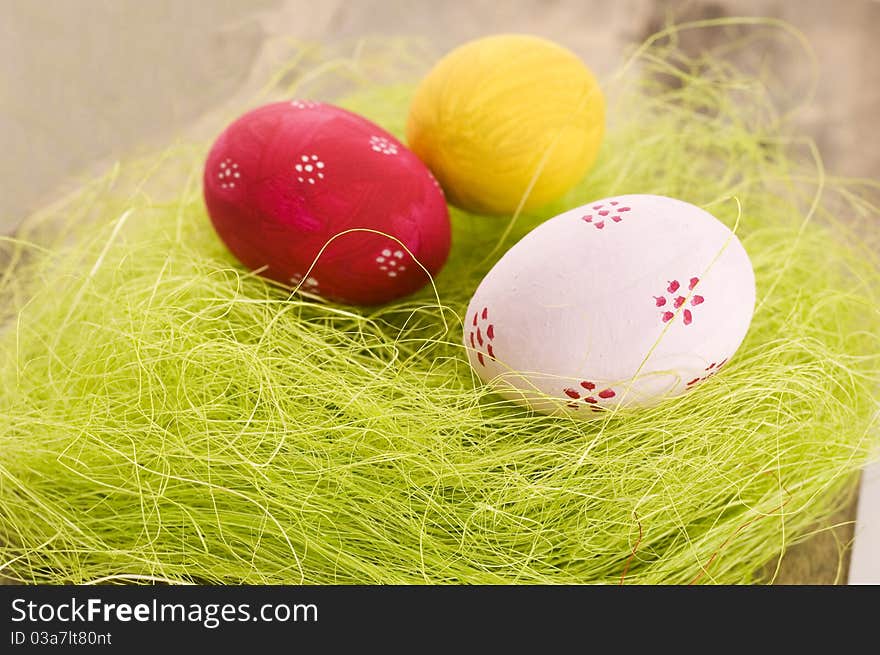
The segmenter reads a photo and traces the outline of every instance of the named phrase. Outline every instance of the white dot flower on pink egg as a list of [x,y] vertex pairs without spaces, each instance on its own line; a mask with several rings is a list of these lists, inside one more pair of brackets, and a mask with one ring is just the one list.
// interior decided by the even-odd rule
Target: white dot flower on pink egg
[[596,201],[561,214],[541,224],[510,249],[485,276],[469,304],[464,326],[464,340],[471,364],[482,379],[507,398],[523,402],[546,414],[560,409],[585,418],[618,406],[644,407],[689,391],[722,369],[737,350],[749,329],[756,297],[754,273],[746,251],[730,229],[706,211],[683,201],[657,195],[624,195]]

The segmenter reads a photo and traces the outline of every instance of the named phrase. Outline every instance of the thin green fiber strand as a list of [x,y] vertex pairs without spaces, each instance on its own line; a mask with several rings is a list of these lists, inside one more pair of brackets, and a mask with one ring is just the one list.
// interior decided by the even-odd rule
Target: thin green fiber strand
[[[840,505],[860,467],[877,455],[880,366],[880,272],[876,183],[827,177],[813,144],[793,132],[787,113],[775,110],[766,76],[711,57],[688,58],[669,38],[654,40],[606,84],[613,119],[596,168],[579,186],[550,208],[512,221],[452,212],[455,249],[433,288],[380,308],[347,308],[302,297],[241,269],[214,235],[201,200],[200,179],[206,144],[179,144],[149,159],[124,163],[24,224],[16,238],[3,240],[0,292],[0,576],[24,582],[403,583],[739,583],[770,579],[786,549],[809,534]],[[461,316],[473,291],[493,262],[484,256],[498,246],[496,257],[530,229],[562,209],[619,193],[665,193],[705,207],[737,230],[755,266],[759,303],[746,341],[726,370],[686,396],[643,410],[603,415],[592,421],[536,415],[493,394],[471,371],[461,341]],[[375,44],[320,70],[294,67],[275,81],[302,96],[308,87],[356,89],[343,103],[401,134],[412,84],[371,82],[371,51],[386,73],[396,60],[410,66],[416,56],[394,41],[385,51]],[[788,31],[765,27],[747,44],[793,42]]]

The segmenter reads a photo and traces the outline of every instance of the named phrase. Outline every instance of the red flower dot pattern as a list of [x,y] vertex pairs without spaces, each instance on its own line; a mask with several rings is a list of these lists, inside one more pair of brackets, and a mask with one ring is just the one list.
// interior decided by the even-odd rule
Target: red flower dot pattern
[[[652,296],[655,307],[660,308],[672,307],[660,312],[660,319],[662,323],[667,323],[675,318],[677,310],[688,304],[681,312],[682,321],[685,326],[692,325],[694,318],[693,309],[705,302],[703,295],[693,294],[688,301],[688,297],[679,293],[682,288],[682,284],[678,279],[668,280],[665,291],[668,295]],[[699,282],[699,277],[691,277],[688,281],[688,293],[693,291]]]
[[478,361],[482,366],[486,367],[486,356],[495,359],[495,353],[493,343],[496,333],[494,324],[490,322],[488,306],[481,309],[475,312],[470,322],[468,338],[469,345],[477,354]]
[[718,363],[713,362],[703,370],[706,372],[701,376],[699,376],[686,383],[687,391],[716,374],[727,361],[727,357],[720,362]]
[[622,222],[624,213],[631,211],[631,208],[627,206],[620,206],[619,201],[611,201],[606,205],[602,203],[591,206],[594,212],[582,215],[581,220],[590,224],[600,231],[606,227],[606,219],[616,223]]
[[579,383],[578,388],[570,387],[563,389],[563,393],[572,400],[567,403],[567,407],[578,410],[582,407],[589,407],[590,411],[598,412],[603,411],[601,401],[613,399],[617,394],[612,387],[604,388],[597,392],[593,392],[597,389],[597,384],[589,380],[584,380]]

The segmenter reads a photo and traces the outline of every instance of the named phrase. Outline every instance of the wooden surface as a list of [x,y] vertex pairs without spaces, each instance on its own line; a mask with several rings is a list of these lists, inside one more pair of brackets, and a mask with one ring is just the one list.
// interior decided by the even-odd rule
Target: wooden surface
[[[580,54],[602,76],[617,67],[625,50],[655,31],[670,17],[685,20],[732,15],[758,15],[784,18],[800,29],[814,48],[819,62],[819,85],[815,103],[799,117],[799,128],[815,138],[830,173],[880,179],[880,150],[874,124],[880,114],[880,3],[873,0],[720,0],[716,2],[665,0],[527,0],[504,2],[493,0],[324,0],[320,2],[292,0],[63,0],[47,3],[24,0],[1,0],[0,15],[0,234],[11,232],[21,219],[76,184],[78,177],[101,169],[116,158],[147,150],[182,135],[190,135],[219,108],[249,97],[265,79],[269,64],[291,37],[327,43],[371,35],[426,37],[439,52],[480,34],[507,31],[536,33],[557,40]],[[840,557],[851,540],[854,503],[849,503],[832,522],[840,526],[822,531],[806,543],[788,550],[775,580],[788,583],[829,583],[846,581],[846,561]],[[787,51],[768,54],[785,78],[798,79],[805,63]],[[683,47],[695,52],[712,46],[712,34],[693,34],[683,39]]]

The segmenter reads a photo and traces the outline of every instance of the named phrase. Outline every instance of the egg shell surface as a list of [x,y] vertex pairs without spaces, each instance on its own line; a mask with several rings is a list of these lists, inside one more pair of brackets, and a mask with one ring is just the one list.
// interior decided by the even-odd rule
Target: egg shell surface
[[359,115],[329,104],[297,100],[266,105],[242,115],[219,136],[208,155],[204,172],[204,199],[214,227],[228,248],[247,267],[273,279],[329,299],[347,303],[367,305],[383,303],[414,292],[430,280],[414,258],[433,276],[442,268],[450,248],[451,231],[447,206],[440,186],[422,162],[390,133]]
[[526,34],[500,34],[477,39],[462,45],[443,57],[418,85],[410,108],[407,125],[407,140],[414,152],[433,170],[452,203],[468,211],[484,214],[511,214],[522,204],[526,210],[552,202],[576,184],[595,163],[605,130],[605,98],[594,75],[575,53],[550,40]]
[[535,228],[508,251],[486,275],[471,299],[464,322],[464,340],[470,362],[482,380],[495,386],[502,395],[547,413],[560,409],[585,418],[618,406],[649,406],[693,389],[724,367],[740,345],[749,328],[756,297],[754,273],[746,251],[730,229],[705,210],[680,200],[656,195],[622,195],[593,202],[558,215]]

